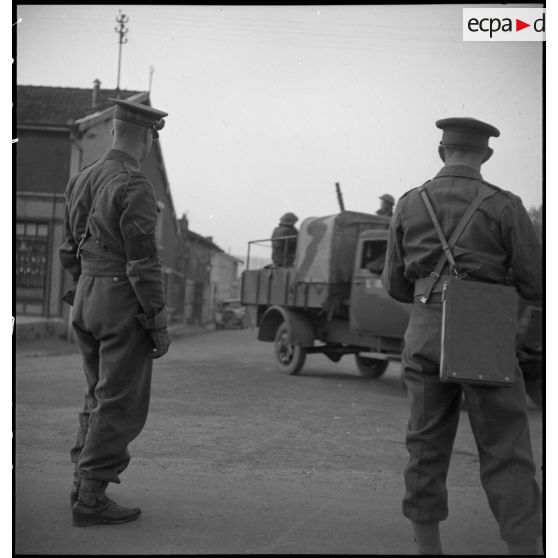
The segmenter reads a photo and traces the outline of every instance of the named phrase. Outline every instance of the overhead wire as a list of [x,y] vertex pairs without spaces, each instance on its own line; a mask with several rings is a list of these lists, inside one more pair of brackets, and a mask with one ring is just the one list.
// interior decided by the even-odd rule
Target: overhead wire
[[[445,50],[455,54],[469,54],[474,47],[463,45],[460,28],[443,25],[427,25],[422,21],[415,22],[412,29],[402,30],[396,23],[388,24],[371,19],[370,23],[309,21],[307,12],[304,20],[272,17],[242,17],[219,14],[209,17],[172,7],[172,18],[169,18],[169,6],[143,7],[140,13],[135,6],[129,6],[130,21],[128,25],[131,30],[129,40],[134,41],[139,37],[167,38],[174,42],[202,41],[213,45],[262,46],[362,52],[428,54]],[[41,25],[48,24],[53,28],[61,26],[61,36],[68,36],[67,20],[86,20],[88,25],[96,24],[94,29],[84,25],[79,26],[79,35],[105,35],[113,32],[113,21],[106,18],[107,11],[104,6],[81,6],[79,10],[66,10],[57,16],[47,10],[41,10]],[[30,15],[24,19],[28,29],[37,26],[39,22]]]
[[[175,12],[171,20],[162,18],[160,22],[142,13],[134,16],[129,24],[133,28],[134,21],[150,29],[149,31],[143,30],[141,35],[148,36],[169,37],[175,39],[188,39],[192,31],[198,31],[212,33],[211,39],[215,38],[214,33],[218,33],[222,39],[235,39],[239,35],[242,39],[270,41],[282,45],[284,40],[292,41],[293,37],[304,42],[303,46],[307,46],[305,40],[315,38],[330,41],[338,39],[344,42],[361,40],[368,41],[387,41],[391,42],[408,41],[415,43],[428,43],[443,41],[451,42],[452,38],[447,29],[440,33],[440,29],[435,27],[415,26],[412,31],[403,31],[395,25],[381,25],[376,22],[369,24],[358,24],[342,22],[328,23],[305,21],[287,21],[283,20],[246,18],[238,19],[224,18],[218,21],[214,18],[202,18]],[[95,30],[80,26],[80,33],[98,33],[106,20],[100,15],[95,17],[90,14],[86,18],[84,11],[83,16],[89,24],[96,23],[100,26]],[[42,16],[41,20],[42,24],[61,25],[67,33],[67,22],[70,16],[58,17]],[[332,45],[328,42],[316,44],[320,48]],[[71,18],[78,18],[81,14],[72,12]],[[28,25],[33,23],[30,18],[25,18]]]

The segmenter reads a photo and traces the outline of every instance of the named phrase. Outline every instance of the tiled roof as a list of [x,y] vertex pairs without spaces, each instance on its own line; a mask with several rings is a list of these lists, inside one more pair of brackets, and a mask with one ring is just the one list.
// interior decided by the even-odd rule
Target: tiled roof
[[189,229],[186,232],[186,234],[189,238],[192,241],[203,244],[207,247],[211,248],[219,252],[225,252],[219,246],[214,243],[211,237],[205,237]]
[[[61,87],[18,85],[16,101],[17,124],[25,124],[63,126],[71,122],[113,106],[108,98],[117,96],[116,90],[100,89],[99,102],[98,107],[92,108],[92,102],[93,88],[88,89]],[[127,98],[141,92],[135,91],[128,91],[120,90],[120,98]]]

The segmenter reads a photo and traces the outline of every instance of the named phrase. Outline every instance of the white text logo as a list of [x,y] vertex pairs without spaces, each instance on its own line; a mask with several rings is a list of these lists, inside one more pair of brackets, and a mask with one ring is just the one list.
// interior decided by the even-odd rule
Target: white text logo
[[463,8],[463,41],[545,41],[545,8]]

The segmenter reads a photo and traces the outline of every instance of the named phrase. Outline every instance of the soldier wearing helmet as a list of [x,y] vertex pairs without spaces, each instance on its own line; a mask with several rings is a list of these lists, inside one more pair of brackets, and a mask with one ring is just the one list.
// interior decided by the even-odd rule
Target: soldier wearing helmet
[[293,225],[298,221],[298,217],[293,212],[287,212],[280,218],[279,225],[273,230],[272,237],[272,261],[273,265],[283,267],[289,267],[293,265],[295,256],[298,236],[298,229]]
[[[498,525],[500,537],[507,543],[509,554],[539,554],[538,544],[542,529],[540,513],[540,491],[535,479],[536,469],[531,446],[525,388],[519,365],[512,373],[517,379],[511,386],[497,387],[439,381],[443,282],[451,273],[447,261],[440,274],[431,275],[443,252],[440,239],[417,188],[413,188],[399,199],[389,229],[386,261],[381,281],[391,297],[403,302],[413,303],[402,355],[402,364],[410,401],[410,416],[405,437],[409,458],[404,474],[406,491],[403,502],[403,513],[412,523],[420,554],[442,554],[439,523],[448,517],[448,497],[446,481],[464,395],[472,429],[478,449],[481,482]],[[482,191],[487,193],[451,250],[460,271],[473,281],[503,284],[511,270],[517,292],[524,298],[536,301],[542,298],[542,249],[532,223],[519,197],[484,181],[479,169],[493,155],[488,140],[501,134],[494,126],[472,118],[446,118],[435,123],[443,132],[438,152],[445,165],[433,179],[421,187],[427,192],[444,236],[449,239],[467,209]]]
[[381,205],[380,209],[375,213],[378,215],[392,217],[393,213],[393,208],[395,204],[395,200],[393,196],[389,194],[385,194],[381,196],[380,195]]
[[71,178],[66,188],[65,239],[59,251],[61,263],[72,276],[75,286],[63,299],[73,305],[72,325],[83,360],[86,383],[85,404],[80,414],[77,440],[70,453],[75,469],[71,500],[74,525],[117,524],[135,520],[141,509],[118,505],[105,494],[108,483],[120,483],[119,476],[129,463],[128,445],[142,430],[147,417],[153,359],[165,354],[169,347],[161,258],[158,254],[155,233],[158,208],[154,188],[140,168],[140,162],[146,158],[168,114],[143,104],[111,98],[115,106],[113,126],[113,145],[102,157]]

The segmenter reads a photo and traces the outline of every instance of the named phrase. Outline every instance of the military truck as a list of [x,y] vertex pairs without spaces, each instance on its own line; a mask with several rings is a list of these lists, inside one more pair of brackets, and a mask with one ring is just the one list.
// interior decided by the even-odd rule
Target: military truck
[[[368,378],[379,378],[386,370],[390,361],[400,361],[403,345],[403,338],[412,305],[400,303],[390,298],[381,283],[390,218],[351,211],[342,211],[334,215],[306,218],[301,224],[293,267],[275,267],[271,265],[261,269],[250,269],[250,250],[263,240],[248,242],[247,270],[242,273],[241,302],[248,307],[248,315],[254,317],[258,340],[273,343],[273,352],[277,368],[289,374],[299,374],[308,354],[321,353],[336,363],[345,355],[354,355],[358,372]],[[518,356],[528,372],[529,392],[540,406],[542,399],[541,380],[541,310],[520,300],[520,328],[518,332]]]
[[380,279],[385,253],[390,218],[351,211],[342,211],[334,215],[308,218],[301,223],[293,267],[268,267],[261,269],[248,269],[251,245],[260,241],[249,242],[248,267],[242,275],[241,302],[251,308],[248,315],[255,315],[259,340],[273,343],[276,364],[279,369],[290,374],[297,374],[302,370],[307,354],[322,353],[335,363],[348,354],[355,355],[357,368],[362,375],[374,378],[381,377],[391,360],[400,360],[403,336],[408,320],[410,307],[392,300],[383,288]]

